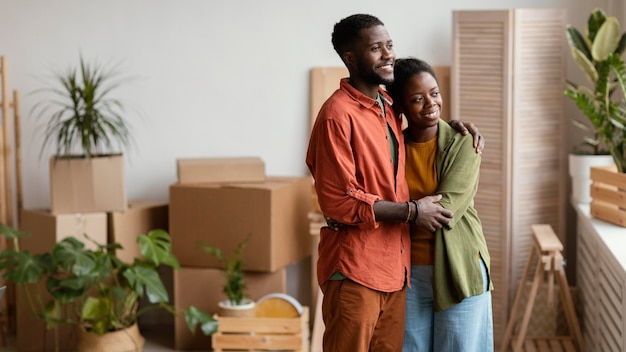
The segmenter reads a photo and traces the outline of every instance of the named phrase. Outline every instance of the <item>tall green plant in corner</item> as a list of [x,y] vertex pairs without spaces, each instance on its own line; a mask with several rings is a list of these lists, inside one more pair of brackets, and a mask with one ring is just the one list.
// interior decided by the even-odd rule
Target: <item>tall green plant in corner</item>
[[566,25],[566,34],[573,58],[579,67],[585,74],[591,86],[578,85],[568,80],[564,94],[575,101],[577,106],[589,120],[593,127],[596,138],[589,140],[592,145],[604,144],[613,158],[619,172],[626,173],[626,70],[622,56],[626,47],[626,33],[620,34],[620,24],[616,17],[607,17],[603,10],[597,8],[592,11],[588,19],[584,35],[570,24]]
[[74,154],[78,154],[88,158],[103,154],[110,154],[116,152],[129,145],[129,131],[125,117],[125,109],[120,100],[111,98],[111,92],[119,86],[120,80],[115,70],[106,68],[96,63],[87,63],[81,54],[79,67],[72,67],[62,74],[54,75],[58,86],[51,88],[44,88],[37,91],[50,93],[55,97],[36,103],[30,112],[40,118],[47,119],[44,142],[42,146],[41,153],[51,145],[55,146],[57,156],[68,156]]

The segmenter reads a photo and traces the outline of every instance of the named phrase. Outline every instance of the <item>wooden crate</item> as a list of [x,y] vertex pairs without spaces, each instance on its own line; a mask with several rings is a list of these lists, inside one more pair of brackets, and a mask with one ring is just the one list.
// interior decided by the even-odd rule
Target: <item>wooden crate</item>
[[592,180],[592,183],[590,192],[592,200],[590,206],[590,212],[592,216],[626,228],[626,174],[617,172],[615,165],[606,167],[591,167],[590,175]]
[[212,335],[212,345],[215,352],[240,350],[288,350],[302,352],[309,352],[309,308],[304,306],[304,312],[299,318],[256,318],[216,317],[218,321],[218,331]]

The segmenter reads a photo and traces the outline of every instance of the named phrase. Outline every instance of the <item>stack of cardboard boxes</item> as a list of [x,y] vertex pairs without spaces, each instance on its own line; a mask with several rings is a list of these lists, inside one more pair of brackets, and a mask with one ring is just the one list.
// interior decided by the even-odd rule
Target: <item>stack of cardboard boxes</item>
[[[311,244],[308,232],[308,220],[307,215],[310,210],[310,179],[306,177],[266,177],[264,161],[255,157],[234,158],[181,159],[177,160],[178,182],[170,186],[169,218],[173,252],[181,263],[182,270],[174,272],[174,299],[176,307],[180,309],[193,305],[209,313],[215,313],[219,301],[227,298],[222,291],[225,280],[219,262],[211,255],[200,249],[199,244],[204,243],[216,246],[221,249],[225,256],[229,256],[240,242],[250,236],[242,252],[244,259],[245,280],[248,298],[255,300],[266,294],[276,292],[288,292],[288,271],[311,256]],[[175,350],[209,349],[212,340],[198,331],[194,335],[188,328],[182,315],[175,318]]]
[[[21,240],[20,249],[38,253],[49,252],[56,242],[72,235],[86,244],[94,249],[96,245],[84,237],[85,233],[96,243],[103,244],[118,242],[124,247],[116,253],[122,260],[130,262],[139,255],[135,236],[155,228],[168,229],[168,210],[166,202],[127,201],[126,195],[123,158],[120,154],[112,157],[89,159],[51,159],[50,166],[51,209],[23,209],[20,214],[19,230],[31,233],[31,237]],[[17,350],[22,351],[54,351],[57,342],[61,351],[71,351],[76,349],[77,335],[77,327],[70,325],[58,325],[57,330],[46,330],[44,323],[35,317],[31,311],[22,288],[16,287],[16,312]]]

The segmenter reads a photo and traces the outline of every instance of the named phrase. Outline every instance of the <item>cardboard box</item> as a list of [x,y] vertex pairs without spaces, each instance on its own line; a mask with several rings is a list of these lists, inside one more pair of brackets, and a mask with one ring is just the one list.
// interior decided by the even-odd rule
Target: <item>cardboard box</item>
[[[30,308],[25,294],[24,287],[16,286],[16,320],[17,326],[16,347],[16,351],[25,352],[49,352],[56,351],[55,345],[58,345],[60,351],[77,351],[79,328],[77,325],[63,324],[58,324],[54,329],[46,329],[45,322],[35,316]],[[35,285],[29,285],[30,292],[35,289]],[[45,287],[42,282],[40,289],[45,293]],[[46,294],[44,299],[48,299],[50,296]]]
[[182,184],[197,183],[247,182],[262,182],[265,178],[265,166],[263,161],[257,157],[235,157],[233,158],[183,158],[177,159],[177,167],[178,183]]
[[[84,242],[87,247],[96,249],[96,245],[84,238],[83,234],[88,233],[90,237],[99,243],[106,244],[106,213],[94,213],[53,215],[48,210],[38,209],[21,209],[19,230],[31,233],[29,238],[21,238],[19,242],[21,250],[26,250],[36,254],[49,252],[57,242],[69,236],[73,236]],[[55,341],[55,330],[46,330],[44,322],[33,315],[25,296],[23,288],[15,285],[9,285],[15,300],[14,310],[9,306],[10,312],[15,314],[16,345],[18,351],[54,351]],[[61,351],[70,351],[76,349],[76,341],[74,327],[65,325],[59,325],[58,334]]]
[[127,206],[127,202],[125,185],[124,160],[122,154],[88,159],[80,158],[51,158],[50,167],[51,211],[55,214],[125,210]]
[[[222,291],[225,280],[224,273],[220,269],[202,268],[193,268],[185,267],[178,271],[174,271],[174,297],[175,307],[181,311],[192,305],[212,315],[216,312],[218,302],[228,298]],[[245,272],[244,277],[247,287],[246,295],[251,299],[256,300],[264,295],[275,292],[286,293],[286,268],[272,273],[265,273]],[[211,350],[211,336],[204,336],[199,329],[194,335],[189,329],[184,318],[184,314],[176,315],[174,324],[175,336],[174,341],[176,350]]]
[[139,246],[136,241],[138,234],[147,234],[150,230],[157,229],[161,229],[169,231],[168,218],[168,206],[167,202],[144,201],[140,200],[134,200],[129,202],[128,209],[124,211],[116,211],[108,213],[108,239],[109,243],[118,243],[124,248],[116,250],[116,254],[123,262],[132,263],[136,257],[140,257]]
[[83,236],[87,234],[91,239],[100,244],[107,244],[107,216],[105,212],[89,213],[61,214],[55,215],[48,210],[40,209],[22,209],[20,213],[20,223],[19,227],[20,231],[31,232],[31,237],[20,239],[20,250],[28,250],[34,253],[41,253],[50,251],[56,243],[67,237],[72,236],[84,243],[87,248],[96,249],[97,245]]
[[284,178],[272,177],[260,183],[196,184],[175,184],[170,186],[170,228],[173,252],[183,266],[214,268],[221,268],[220,263],[211,255],[199,248],[199,243],[203,242],[220,248],[226,257],[231,255],[237,245],[250,235],[249,240],[242,251],[245,270],[271,272],[282,268],[312,254],[307,213],[310,209],[310,177],[298,177]]

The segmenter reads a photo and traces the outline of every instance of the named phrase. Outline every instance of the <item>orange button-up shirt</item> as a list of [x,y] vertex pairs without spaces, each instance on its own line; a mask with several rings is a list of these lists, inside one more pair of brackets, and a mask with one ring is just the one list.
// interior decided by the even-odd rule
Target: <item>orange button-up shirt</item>
[[[321,229],[317,269],[318,281],[321,285],[335,272],[340,272],[353,281],[375,290],[390,292],[401,290],[408,278],[410,267],[410,247],[409,226],[404,223],[376,222],[372,204],[377,200],[385,200],[397,202],[409,201],[409,192],[405,177],[405,151],[401,119],[396,116],[391,107],[391,99],[383,90],[379,89],[385,105],[385,114],[376,100],[363,94],[349,84],[348,79],[342,79],[339,88],[321,107],[311,134],[306,161],[308,167],[314,179],[319,203],[324,214],[348,226],[336,231],[326,227]],[[396,173],[390,151],[387,124],[391,127],[397,147],[398,167]]]

